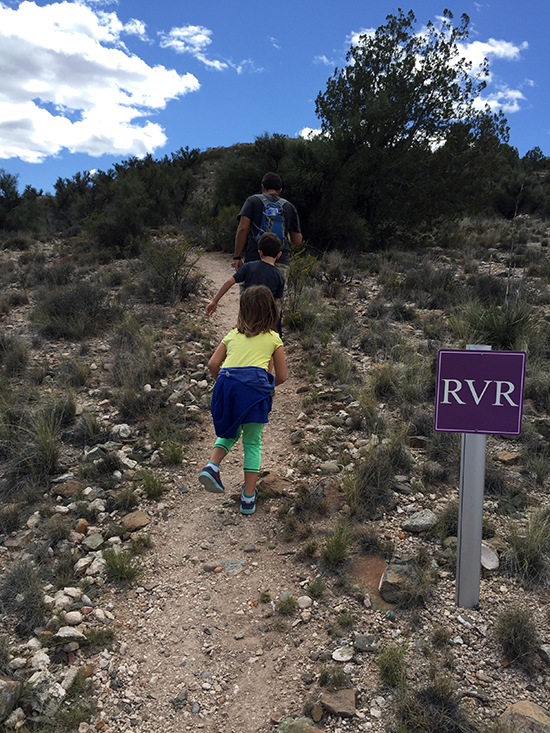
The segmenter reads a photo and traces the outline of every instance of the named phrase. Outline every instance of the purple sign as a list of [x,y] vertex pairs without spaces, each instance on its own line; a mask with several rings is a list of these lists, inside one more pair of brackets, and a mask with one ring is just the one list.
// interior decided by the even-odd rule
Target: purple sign
[[521,425],[526,354],[522,352],[473,350],[439,350],[438,361],[434,431],[447,432],[516,435],[521,434]]

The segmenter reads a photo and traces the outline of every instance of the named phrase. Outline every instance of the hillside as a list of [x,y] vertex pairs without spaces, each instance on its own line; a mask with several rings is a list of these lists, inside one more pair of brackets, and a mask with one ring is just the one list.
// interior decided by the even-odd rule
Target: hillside
[[[222,467],[227,496],[208,495],[196,481],[215,437],[207,408],[212,383],[205,368],[210,353],[235,320],[237,292],[229,292],[209,322],[204,314],[204,304],[231,272],[228,255],[203,252],[196,266],[205,279],[177,305],[150,303],[139,288],[143,265],[135,260],[89,265],[68,259],[61,246],[39,245],[30,253],[1,252],[5,291],[14,295],[3,316],[2,540],[3,668],[15,685],[38,674],[5,725],[7,730],[38,730],[54,717],[54,730],[203,731],[245,733],[305,731],[396,731],[399,718],[417,731],[494,731],[506,707],[521,700],[546,707],[550,688],[550,616],[547,611],[550,522],[543,526],[535,574],[518,575],[510,554],[512,527],[523,537],[548,494],[548,455],[544,448],[550,428],[544,404],[544,330],[547,310],[546,227],[537,223],[510,242],[410,253],[380,253],[352,263],[334,253],[306,280],[300,301],[289,287],[288,311],[295,328],[284,327],[290,379],[278,390],[264,439],[263,474],[257,513],[245,518],[237,511],[243,453],[236,449]],[[488,438],[485,542],[499,565],[482,573],[479,609],[459,609],[455,604],[453,523],[458,469],[457,437],[433,434],[433,360],[438,347],[459,347],[460,339],[448,324],[461,313],[452,294],[467,288],[482,298],[512,292],[532,309],[513,347],[525,343],[538,372],[530,375],[522,439]],[[46,333],[35,312],[57,267],[71,271],[65,288],[81,280],[104,285],[116,316],[97,311],[97,334],[88,326],[85,338],[61,339]],[[507,609],[526,613],[519,645],[526,657],[515,660],[503,647],[500,626]],[[44,434],[37,454],[38,415],[45,404],[55,416],[57,454],[41,472],[47,442]],[[410,569],[407,583],[379,590],[379,580],[387,566]],[[405,529],[404,522],[427,508],[439,519],[433,528]],[[34,436],[15,471],[15,427]],[[120,583],[137,566],[142,573]]]

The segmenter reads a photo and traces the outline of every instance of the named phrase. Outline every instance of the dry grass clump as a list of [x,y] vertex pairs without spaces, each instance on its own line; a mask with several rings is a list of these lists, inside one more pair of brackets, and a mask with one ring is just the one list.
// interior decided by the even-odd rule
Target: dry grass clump
[[352,537],[352,531],[347,523],[341,522],[331,534],[326,539],[321,553],[324,564],[331,568],[335,568],[341,565],[348,559]]
[[508,548],[503,559],[504,568],[511,574],[518,577],[529,586],[543,585],[550,582],[550,508],[545,508],[532,515],[525,525],[515,522],[511,523],[508,528]]
[[70,286],[40,289],[36,294],[36,305],[31,314],[31,320],[46,337],[82,340],[98,333],[114,320],[115,313],[112,307],[108,305],[106,292],[100,287],[88,281],[83,280]]
[[43,625],[45,613],[41,580],[35,567],[30,561],[24,560],[14,564],[3,577],[0,589],[0,603],[7,613],[14,616],[17,620],[16,630],[20,635],[25,636],[32,633],[35,628]]
[[494,633],[497,642],[510,662],[516,662],[528,669],[532,667],[534,658],[540,642],[536,623],[533,618],[531,611],[526,608],[510,606],[500,612],[497,618]]

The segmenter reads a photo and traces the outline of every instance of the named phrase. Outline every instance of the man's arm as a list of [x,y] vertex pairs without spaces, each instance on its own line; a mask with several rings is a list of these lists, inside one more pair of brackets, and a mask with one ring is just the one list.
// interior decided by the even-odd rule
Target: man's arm
[[302,243],[302,234],[299,232],[294,232],[290,231],[289,234],[290,241],[292,245],[297,247],[298,246]]
[[234,277],[230,277],[221,287],[216,295],[206,307],[206,312],[207,316],[211,316],[215,311],[217,307],[218,302],[229,289],[234,285],[236,281]]
[[251,219],[241,214],[235,237],[234,256],[235,270],[239,269],[242,263],[243,255],[246,247],[251,221]]

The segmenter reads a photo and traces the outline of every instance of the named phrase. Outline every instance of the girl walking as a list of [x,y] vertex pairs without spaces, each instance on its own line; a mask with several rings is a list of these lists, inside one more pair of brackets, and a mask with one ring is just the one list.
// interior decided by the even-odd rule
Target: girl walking
[[[241,493],[240,510],[243,515],[255,513],[257,495],[256,484],[260,470],[263,429],[272,407],[274,387],[283,383],[287,377],[286,363],[282,341],[276,330],[278,315],[275,300],[271,292],[265,285],[248,287],[241,295],[237,325],[226,335],[209,360],[208,367],[216,381],[211,400],[211,411],[217,437],[208,463],[199,475],[199,482],[208,492],[223,493],[224,487],[221,481],[219,467],[223,459],[242,435],[244,455],[244,482]],[[275,370],[275,376],[268,371],[271,359]]]

